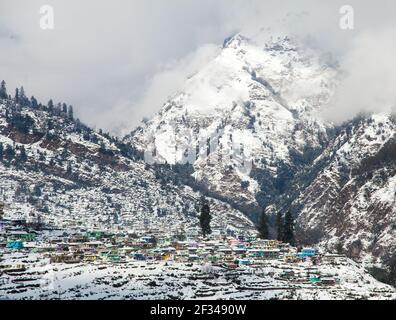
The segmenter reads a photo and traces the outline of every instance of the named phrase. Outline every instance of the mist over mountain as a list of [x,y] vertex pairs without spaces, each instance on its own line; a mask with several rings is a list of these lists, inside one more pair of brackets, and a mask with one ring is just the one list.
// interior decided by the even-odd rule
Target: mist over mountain
[[[343,30],[339,28],[340,10],[345,1],[279,1],[209,0],[199,1],[170,0],[164,3],[153,0],[148,2],[119,0],[112,2],[50,0],[46,4],[53,6],[55,14],[55,30],[43,31],[39,26],[41,1],[3,0],[0,4],[0,68],[2,76],[11,88],[23,86],[42,101],[54,100],[65,101],[78,107],[75,113],[87,124],[122,136],[138,126],[143,117],[151,118],[158,111],[167,98],[174,95],[190,75],[200,70],[220,49],[224,38],[241,33],[264,46],[267,36],[280,34],[302,38],[307,46],[315,47],[324,52],[330,52],[345,72],[349,74],[331,110],[325,115],[333,121],[341,122],[352,118],[361,111],[384,111],[395,103],[392,88],[395,73],[391,64],[395,51],[393,37],[394,31],[394,2],[384,0],[374,3],[370,1],[348,1],[355,11],[355,30]],[[359,92],[359,84],[363,82],[370,83],[362,96]],[[359,61],[367,67],[360,69]],[[381,105],[375,101],[385,102],[386,107]]]
[[[81,123],[68,105],[53,103],[41,104],[34,98],[28,98],[21,88],[15,95],[2,91],[0,135],[2,197],[12,216],[39,215],[49,223],[61,226],[82,225],[96,227],[128,228],[128,226],[171,225],[173,229],[198,228],[197,204],[204,195],[211,200],[215,226],[231,230],[254,230],[260,214],[264,208],[269,216],[271,238],[276,236],[275,217],[277,213],[286,214],[290,209],[296,220],[296,237],[301,244],[315,244],[332,251],[343,252],[358,261],[394,268],[395,181],[395,117],[379,104],[380,112],[361,115],[341,124],[331,122],[322,116],[322,110],[328,107],[343,81],[343,72],[339,65],[319,49],[308,46],[297,37],[278,35],[268,38],[265,44],[239,33],[224,40],[223,45],[210,53],[196,66],[200,69],[190,75],[173,96],[163,102],[161,110],[123,138],[115,137]],[[394,282],[390,272],[387,282]]]

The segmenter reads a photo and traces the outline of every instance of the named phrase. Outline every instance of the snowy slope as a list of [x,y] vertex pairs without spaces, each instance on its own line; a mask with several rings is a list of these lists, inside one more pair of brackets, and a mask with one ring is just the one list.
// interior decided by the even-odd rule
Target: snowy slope
[[[308,263],[286,264],[282,261],[268,261],[260,268],[254,270],[247,267],[243,269],[232,270],[215,266],[203,266],[199,264],[187,264],[170,261],[154,263],[146,262],[130,262],[126,264],[110,264],[104,263],[71,265],[67,264],[51,265],[36,254],[19,254],[5,255],[7,263],[17,264],[23,261],[31,266],[28,272],[3,276],[0,286],[0,298],[35,300],[39,299],[90,300],[111,300],[115,299],[152,300],[186,299],[193,300],[207,299],[214,300],[394,300],[396,296],[395,289],[377,281],[365,272],[364,268],[346,258],[338,258],[335,262],[322,264],[314,268]],[[338,282],[333,286],[322,286],[313,284],[307,281],[307,273],[324,275],[335,274]],[[286,271],[294,273],[291,279],[285,276]]]
[[302,207],[298,221],[302,231],[300,235],[304,241],[310,240],[315,241],[322,240],[330,247],[340,246],[353,257],[359,259],[369,258],[367,254],[384,259],[389,265],[394,260],[393,253],[396,248],[394,237],[396,218],[396,172],[395,167],[396,151],[396,122],[393,116],[385,114],[378,114],[367,118],[359,119],[342,130],[338,136],[317,161],[318,162],[326,158],[324,167],[311,184],[296,202]]
[[328,63],[322,54],[306,48],[296,40],[285,37],[272,39],[262,46],[253,40],[237,35],[225,41],[223,49],[209,64],[188,79],[183,87],[167,102],[156,116],[128,136],[125,140],[147,155],[152,162],[173,164],[189,162],[192,167],[194,182],[214,197],[226,201],[255,220],[262,207],[267,207],[269,213],[284,212],[290,207],[298,218],[298,236],[301,242],[324,242],[331,249],[343,247],[343,251],[358,259],[378,257],[388,265],[396,265],[394,236],[395,224],[395,161],[381,162],[381,157],[392,152],[388,150],[396,131],[394,120],[390,115],[382,114],[360,117],[339,127],[319,119],[316,115],[337,89],[339,73],[333,63]]
[[[300,164],[295,155],[304,157],[304,151],[320,149],[327,139],[327,125],[316,118],[315,113],[321,105],[327,102],[336,84],[337,71],[324,62],[320,55],[308,50],[304,50],[292,40],[286,37],[272,40],[261,46],[239,34],[225,42],[219,55],[205,67],[187,80],[183,88],[171,99],[167,102],[156,116],[130,135],[126,140],[143,152],[151,153],[155,161],[171,164],[189,162],[194,168],[194,176],[197,181],[209,188],[212,193],[226,197],[229,201],[239,203],[245,212],[257,211],[258,207],[270,204],[274,197],[281,193],[287,181]],[[264,181],[260,177],[267,177],[269,181]],[[261,193],[267,187],[265,194]]]
[[[197,209],[201,194],[168,178],[165,170],[160,176],[154,169],[148,168],[140,158],[139,153],[106,134],[96,132],[74,120],[67,119],[64,115],[57,115],[42,106],[38,108],[23,107],[8,99],[0,102],[0,142],[4,148],[0,163],[0,200],[6,204],[7,216],[34,219],[38,217],[54,226],[136,229],[148,227],[159,228],[171,225],[174,229],[198,226]],[[214,199],[211,206],[214,217],[214,227],[252,229],[252,224],[243,214]],[[14,150],[14,154],[9,156],[6,151],[9,145]],[[26,159],[22,159],[22,147],[26,155]]]

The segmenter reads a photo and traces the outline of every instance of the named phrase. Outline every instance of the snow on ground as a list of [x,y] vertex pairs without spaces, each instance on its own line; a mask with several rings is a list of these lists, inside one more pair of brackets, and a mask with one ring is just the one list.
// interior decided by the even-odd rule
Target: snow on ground
[[[4,255],[5,263],[16,264],[24,262],[29,264],[29,268],[24,272],[4,274],[0,277],[0,299],[85,299],[89,300],[104,299],[108,300],[115,299],[187,299],[191,300],[208,299],[213,300],[254,299],[307,299],[311,300],[380,299],[396,299],[396,293],[394,289],[375,280],[365,272],[363,268],[346,258],[340,257],[333,261],[314,266],[307,262],[289,264],[282,261],[265,261],[261,267],[253,268],[247,267],[234,270],[208,265],[173,262],[130,262],[122,264],[99,263],[87,264],[50,264],[37,254],[12,253]],[[333,285],[317,285],[307,281],[307,276],[313,277],[319,275],[336,275],[337,283]]]

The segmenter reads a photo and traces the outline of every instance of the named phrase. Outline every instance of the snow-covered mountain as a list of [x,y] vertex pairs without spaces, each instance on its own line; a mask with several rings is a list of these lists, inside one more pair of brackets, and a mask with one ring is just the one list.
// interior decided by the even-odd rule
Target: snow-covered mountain
[[150,154],[155,162],[172,164],[189,162],[193,167],[195,181],[208,188],[213,195],[234,204],[241,210],[253,218],[260,208],[269,205],[288,188],[288,184],[296,171],[310,161],[313,156],[322,149],[328,140],[328,130],[331,126],[320,121],[315,115],[319,108],[328,101],[337,83],[337,71],[331,64],[327,63],[325,57],[307,49],[303,49],[299,44],[287,37],[273,39],[261,46],[239,34],[226,40],[220,54],[202,69],[187,80],[183,88],[167,102],[156,116],[127,137],[127,141],[139,150]]
[[265,206],[270,213],[292,209],[298,220],[298,236],[302,243],[323,243],[333,250],[343,251],[356,258],[380,257],[387,265],[395,265],[393,233],[395,229],[395,122],[392,116],[384,114],[359,117],[339,127],[320,119],[319,113],[337,89],[341,72],[328,56],[307,48],[296,40],[285,37],[274,38],[262,45],[239,34],[226,40],[220,54],[202,69],[187,80],[183,88],[167,101],[156,116],[126,137],[126,142],[145,153],[151,161],[158,163],[190,163],[194,183],[215,197],[231,204],[254,220],[258,217],[257,213]]
[[203,68],[189,77],[184,86],[165,103],[158,114],[121,140],[91,129],[72,119],[62,106],[44,106],[25,99],[21,102],[10,98],[0,99],[0,141],[2,145],[0,169],[0,197],[8,206],[8,212],[13,215],[39,214],[52,224],[137,228],[153,227],[159,225],[174,229],[187,228],[198,224],[196,207],[201,195],[211,197],[215,227],[252,230],[262,208],[266,207],[268,213],[285,212],[290,208],[297,218],[297,238],[302,243],[320,243],[331,251],[343,251],[353,258],[383,263],[396,270],[394,233],[396,229],[395,202],[396,180],[395,175],[396,123],[393,116],[386,114],[363,116],[337,127],[317,116],[337,89],[339,72],[328,56],[307,48],[296,40],[286,37],[273,38],[262,45],[240,34],[226,40],[219,54]]
[[[65,111],[63,106],[44,106],[20,97],[18,102],[15,98],[0,99],[0,200],[6,204],[6,212],[9,216],[34,219],[40,216],[42,220],[56,226],[110,228],[126,228],[130,230],[166,226],[166,228],[185,229],[198,225],[197,208],[201,195],[181,183],[181,179],[165,168],[159,171],[147,167],[135,149],[104,133],[95,131],[82,124]],[[252,229],[253,225],[244,215],[222,202],[213,199],[212,206],[214,225],[232,229]]]
[[301,229],[300,236],[302,241],[309,242],[325,241],[328,247],[344,251],[356,259],[381,257],[388,265],[395,265],[395,256],[396,242],[394,237],[396,230],[396,118],[386,114],[379,114],[369,117],[359,118],[344,127],[319,158],[315,160],[314,166],[321,168],[312,183],[304,190],[299,198],[295,201],[294,205],[301,208],[299,212],[298,224]]

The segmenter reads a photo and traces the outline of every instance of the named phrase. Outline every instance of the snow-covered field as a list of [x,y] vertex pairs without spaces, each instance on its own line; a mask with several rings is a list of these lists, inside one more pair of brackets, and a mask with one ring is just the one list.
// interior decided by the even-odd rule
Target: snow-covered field
[[[267,261],[260,267],[244,267],[233,270],[217,266],[174,262],[129,262],[122,264],[97,263],[75,264],[51,264],[39,254],[10,253],[3,256],[5,263],[17,265],[23,263],[29,266],[25,272],[3,273],[0,278],[0,299],[85,299],[92,300],[103,299],[108,300],[117,299],[186,299],[190,300],[209,299],[231,300],[236,299],[307,299],[311,300],[380,299],[396,299],[396,290],[377,281],[367,274],[364,269],[347,258],[339,257],[333,261],[324,262],[316,267],[307,262],[289,264],[278,260]],[[337,281],[335,285],[314,284],[306,279],[317,276],[335,275]]]

